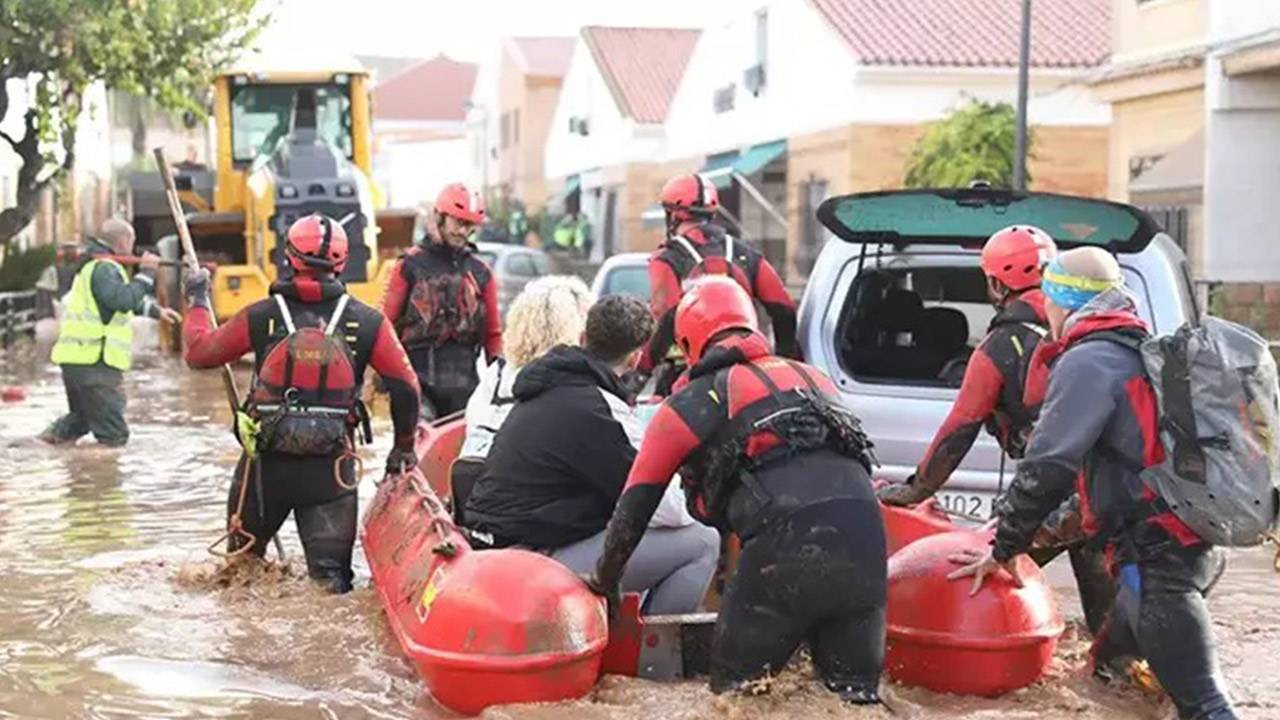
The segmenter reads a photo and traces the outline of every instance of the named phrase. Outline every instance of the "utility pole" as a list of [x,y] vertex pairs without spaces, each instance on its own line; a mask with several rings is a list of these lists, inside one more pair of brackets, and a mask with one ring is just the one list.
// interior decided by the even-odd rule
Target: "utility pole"
[[1027,120],[1031,23],[1031,0],[1022,0],[1021,35],[1018,74],[1018,89],[1015,120],[1016,131],[1013,159],[1013,190],[1026,190],[1026,164],[1028,135]]

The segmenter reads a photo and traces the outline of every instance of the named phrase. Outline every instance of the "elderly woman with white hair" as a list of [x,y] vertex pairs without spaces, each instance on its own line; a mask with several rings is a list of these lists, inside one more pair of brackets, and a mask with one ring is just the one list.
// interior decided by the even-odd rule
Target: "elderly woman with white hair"
[[504,335],[505,359],[498,359],[479,371],[479,384],[466,404],[466,435],[459,457],[463,461],[482,461],[487,456],[494,437],[510,411],[513,403],[512,387],[519,370],[557,345],[577,345],[584,331],[587,313],[593,301],[592,293],[582,280],[573,276],[556,275],[541,278],[529,283],[513,302],[507,314]]

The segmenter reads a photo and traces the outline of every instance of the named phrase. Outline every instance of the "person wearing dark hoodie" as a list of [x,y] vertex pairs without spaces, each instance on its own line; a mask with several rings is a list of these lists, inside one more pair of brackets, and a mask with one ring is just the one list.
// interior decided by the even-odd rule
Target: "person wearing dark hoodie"
[[183,330],[186,363],[193,368],[214,368],[253,352],[254,375],[236,433],[244,448],[228,498],[228,552],[245,551],[260,557],[291,512],[295,516],[310,575],[338,593],[352,589],[351,561],[358,521],[354,445],[358,422],[364,418],[366,443],[370,433],[358,398],[367,366],[379,374],[389,394],[395,438],[385,466],[390,473],[417,466],[414,443],[419,407],[418,379],[390,323],[378,310],[351,297],[337,278],[348,258],[348,239],[340,224],[319,214],[297,220],[287,232],[285,276],[270,286],[270,296],[245,308],[215,330],[209,296],[210,275],[206,269],[187,273],[184,286],[190,308]]
[[[983,340],[970,357],[955,402],[915,472],[904,483],[880,486],[876,494],[884,504],[903,506],[917,504],[937,494],[972,447],[984,426],[994,436],[1004,453],[1014,460],[1021,459],[1039,408],[1037,402],[1028,402],[1027,385],[1033,354],[1049,330],[1041,288],[1043,266],[1057,255],[1056,243],[1045,231],[1030,225],[1014,225],[995,232],[983,246],[979,264],[986,278],[988,296],[997,311]],[[1066,551],[1069,555],[1090,633],[1098,633],[1116,592],[1101,553],[1089,549],[1082,541],[1050,543],[1033,551],[1032,557],[1042,567]]]
[[[642,431],[620,377],[634,367],[655,324],[642,300],[614,294],[597,301],[588,312],[582,347],[559,345],[523,367],[513,385],[515,404],[493,440],[483,474],[468,497],[464,509],[465,525],[475,534],[491,535],[496,547],[521,546],[547,553],[578,573],[593,568],[604,546],[603,534],[635,459]],[[623,591],[648,593],[641,610],[646,614],[678,614],[696,611],[715,571],[720,545],[718,532],[691,519],[682,508],[682,493],[672,493],[663,498],[668,520],[649,524],[628,573],[620,579]]]
[[1142,468],[1163,460],[1156,398],[1137,346],[1149,335],[1115,258],[1101,248],[1083,247],[1063,253],[1045,270],[1043,286],[1053,341],[1041,344],[1033,370],[1049,373],[1040,415],[1007,496],[997,506],[997,530],[989,551],[961,553],[951,559],[965,566],[950,575],[954,579],[972,576],[975,594],[989,574],[1004,569],[1020,584],[1013,561],[1034,544],[1047,518],[1077,492],[1082,528],[1095,546],[1105,548],[1118,587],[1114,606],[1093,643],[1092,662],[1096,677],[1107,681],[1141,672],[1145,662],[1185,720],[1232,720],[1237,717],[1223,688],[1214,653],[1211,621],[1204,599],[1224,567],[1222,556],[1174,513],[1168,501],[1143,479]]

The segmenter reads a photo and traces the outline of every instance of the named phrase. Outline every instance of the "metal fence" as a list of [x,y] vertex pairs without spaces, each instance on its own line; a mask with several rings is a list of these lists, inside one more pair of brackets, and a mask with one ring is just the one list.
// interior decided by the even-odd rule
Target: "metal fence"
[[23,336],[34,337],[36,321],[36,290],[29,291],[0,293],[0,347],[8,348]]
[[1189,214],[1187,206],[1146,206],[1141,209],[1149,213],[1157,223],[1175,242],[1184,252],[1188,252],[1189,228]]

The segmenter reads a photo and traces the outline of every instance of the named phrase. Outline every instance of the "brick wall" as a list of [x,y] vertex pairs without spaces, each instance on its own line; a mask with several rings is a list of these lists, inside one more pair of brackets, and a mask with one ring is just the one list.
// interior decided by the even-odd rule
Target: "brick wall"
[[1280,283],[1225,283],[1214,287],[1210,294],[1209,309],[1212,314],[1251,327],[1269,340],[1280,340]]
[[702,164],[704,158],[691,158],[667,163],[632,163],[623,168],[623,180],[618,200],[618,211],[620,215],[620,237],[618,247],[623,252],[640,251],[647,252],[657,248],[664,238],[664,229],[660,223],[646,226],[641,217],[643,212],[658,202],[663,184],[674,175],[696,171]]
[[[803,234],[802,201],[801,194],[810,178],[828,181],[828,194],[834,196],[848,193],[900,188],[911,149],[924,132],[924,125],[852,125],[823,132],[788,138],[787,217],[788,277],[798,277],[799,270],[793,259]],[[1087,127],[1035,127],[1034,157],[1029,160],[1032,189],[1098,197],[1106,194],[1109,133],[1107,128]]]

